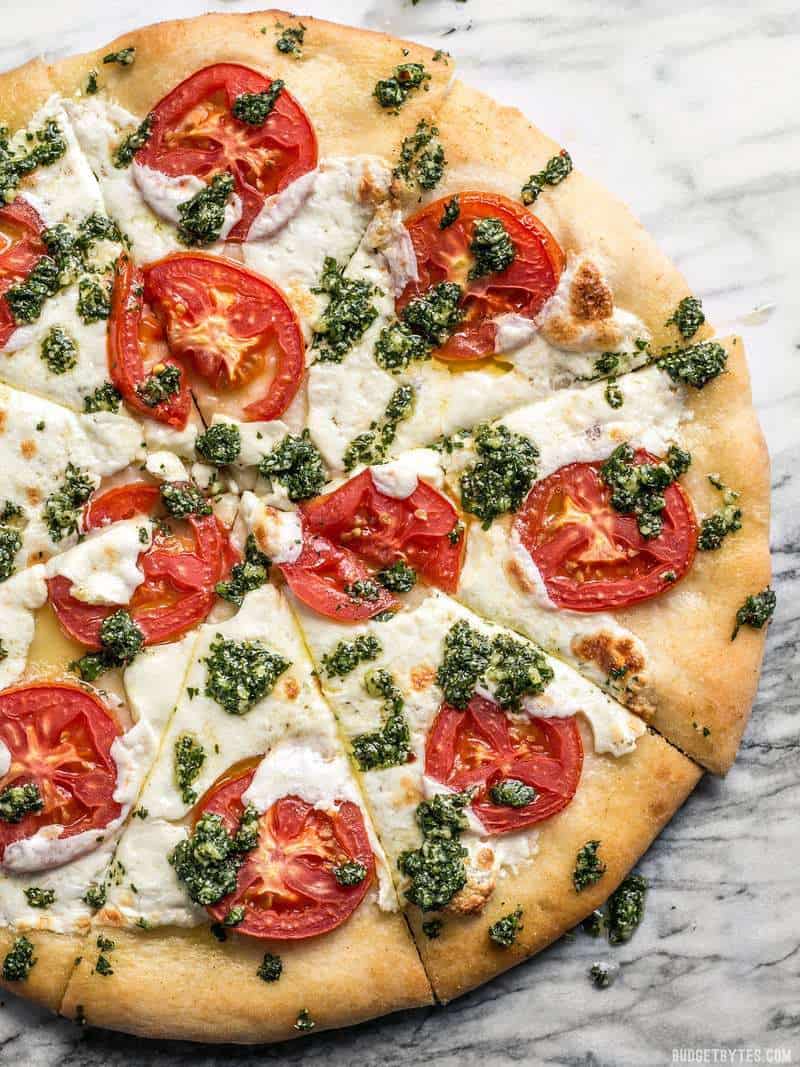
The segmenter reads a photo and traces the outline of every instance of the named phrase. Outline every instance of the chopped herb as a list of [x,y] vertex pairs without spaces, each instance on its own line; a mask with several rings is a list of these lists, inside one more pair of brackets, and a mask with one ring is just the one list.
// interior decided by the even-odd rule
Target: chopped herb
[[80,510],[94,491],[94,484],[87,473],[71,463],[66,468],[63,484],[46,499],[44,510],[44,518],[52,542],[58,542],[68,535],[77,532]]
[[40,317],[45,300],[58,292],[62,283],[61,271],[57,263],[48,256],[42,256],[37,262],[24,280],[15,283],[8,288],[3,295],[6,302],[17,325],[29,324],[36,321]]
[[487,530],[495,518],[509,511],[514,512],[521,506],[536,476],[536,462],[539,454],[537,448],[528,438],[510,431],[503,425],[482,424],[474,431],[474,446],[478,459],[461,477],[461,502],[465,510],[477,516]]
[[50,371],[55,374],[62,374],[71,369],[77,364],[78,345],[60,326],[52,326],[41,342],[41,356]]
[[132,66],[135,60],[136,52],[135,46],[128,46],[118,51],[110,53],[103,57],[103,64],[117,64],[126,67]]
[[436,918],[422,922],[422,930],[427,938],[433,940],[440,937],[443,926],[443,920]]
[[672,316],[666,321],[665,325],[675,325],[684,340],[690,340],[705,322],[705,317],[700,300],[693,296],[687,296],[681,300]]
[[234,927],[240,924],[244,921],[246,914],[246,908],[242,905],[237,905],[230,908],[223,920],[223,924],[228,927]]
[[177,232],[180,240],[188,246],[206,246],[218,241],[225,222],[225,207],[234,191],[235,183],[233,176],[228,172],[215,174],[210,183],[187,201],[178,205],[178,212],[180,219]]
[[306,28],[302,22],[291,26],[283,26],[279,21],[275,26],[281,30],[281,32],[276,41],[275,47],[280,52],[284,54],[290,54],[299,57],[302,53],[302,49]]
[[108,957],[101,953],[100,953],[95,964],[94,972],[102,976],[108,976],[113,975],[114,972]]
[[264,981],[270,983],[278,981],[282,974],[283,966],[281,957],[275,954],[267,952],[264,955],[263,959],[256,972],[257,976]]
[[515,911],[503,917],[490,926],[488,931],[490,940],[497,945],[504,948],[510,947],[515,941],[522,926],[522,909],[518,907]]
[[218,632],[209,648],[209,655],[204,659],[207,666],[207,676],[205,695],[215,700],[228,714],[243,715],[256,703],[272,692],[277,680],[290,666],[290,661],[271,651],[259,641],[238,641],[224,638]]
[[215,466],[223,466],[233,463],[239,457],[241,450],[241,436],[239,428],[235,423],[220,422],[212,425],[202,434],[197,437],[195,446],[196,450],[205,461]]
[[598,882],[606,871],[606,866],[600,859],[597,854],[600,844],[599,840],[590,840],[577,852],[575,868],[573,874],[573,884],[576,892],[580,892]]
[[303,1032],[310,1032],[315,1028],[316,1024],[310,1015],[309,1010],[303,1007],[298,1014],[297,1019],[294,1025],[295,1030]]
[[320,452],[312,440],[308,429],[304,429],[300,435],[287,434],[259,463],[258,470],[263,477],[276,480],[286,489],[290,500],[294,502],[308,499],[319,494],[328,478],[328,473]]
[[395,322],[383,328],[375,345],[373,354],[378,365],[391,373],[399,373],[405,370],[412,361],[422,361],[430,358],[431,348],[424,338],[413,332],[405,322]]
[[464,859],[469,853],[460,843],[460,836],[469,826],[463,810],[471,800],[471,790],[462,793],[436,794],[429,800],[420,803],[415,813],[424,840],[419,848],[403,852],[398,859],[399,870],[410,879],[411,884],[405,891],[406,898],[424,911],[437,911],[445,907],[466,884],[467,879]]
[[611,896],[607,903],[608,939],[613,945],[629,941],[644,917],[645,897],[648,886],[646,879],[639,874],[629,874]]
[[[245,858],[245,853],[255,847],[256,842],[250,833],[243,836],[229,834],[220,815],[206,811],[198,821],[190,835],[178,844],[168,858],[178,877],[185,885],[192,901],[204,906],[216,904],[225,896],[236,888],[238,870]],[[240,830],[246,819],[251,822],[255,811],[250,805],[243,814]]]
[[622,390],[616,381],[610,379],[605,388],[604,397],[609,406],[613,409],[619,409],[624,404],[624,396]]
[[534,788],[518,779],[508,778],[500,781],[490,789],[490,796],[493,803],[514,808],[522,807],[532,803],[536,800],[538,793]]
[[376,83],[373,94],[382,108],[392,109],[396,114],[405,102],[411,92],[417,89],[430,79],[431,75],[426,72],[422,64],[413,62],[398,65],[391,76]]
[[96,940],[96,946],[102,951],[112,951],[115,947],[115,942],[101,934],[99,934]]
[[189,482],[162,482],[160,488],[162,501],[168,513],[176,519],[184,519],[191,515],[206,516],[212,513],[211,505],[198,487]]
[[241,606],[247,593],[265,584],[268,579],[271,563],[268,557],[259,550],[255,537],[252,533],[246,538],[244,560],[233,567],[227,580],[217,583],[215,588],[217,595],[237,606]]
[[694,345],[669,351],[656,360],[656,365],[668,374],[675,383],[682,382],[699,390],[714,379],[724,370],[727,360],[727,353],[721,345],[714,341],[703,341]]
[[416,393],[413,385],[405,384],[397,388],[390,399],[383,417],[373,423],[370,430],[360,434],[350,442],[345,450],[343,458],[344,469],[348,472],[360,463],[373,464],[382,462],[386,457],[395,439],[399,423],[410,417],[413,411]]
[[148,114],[139,126],[125,137],[118,146],[113,157],[113,164],[115,168],[122,169],[130,165],[135,155],[147,142],[151,136],[154,119],[153,114]]
[[98,74],[97,70],[93,69],[88,72],[85,90],[86,95],[93,95],[97,93],[99,88],[98,83]]
[[104,884],[92,883],[88,888],[82,899],[91,908],[98,910],[104,906],[106,902],[107,894],[106,888]]
[[494,696],[501,707],[515,710],[519,708],[522,696],[540,694],[553,678],[553,673],[544,656],[532,645],[503,634],[497,635],[491,640],[470,626],[466,620],[459,620],[451,628],[445,638],[443,660],[437,672],[437,684],[442,688],[446,702],[459,709],[465,709],[480,683],[491,685]]
[[198,777],[206,759],[206,754],[202,744],[187,733],[182,733],[176,740],[174,744],[174,778],[183,803],[192,806],[197,800],[199,794],[191,787]]
[[474,257],[474,263],[468,275],[471,281],[491,273],[498,273],[508,268],[516,259],[516,248],[500,218],[489,216],[480,218],[474,222],[471,241],[469,247]]
[[599,989],[604,989],[609,987],[614,981],[619,970],[619,965],[616,963],[609,963],[601,961],[597,961],[590,966],[589,973],[590,979],[595,987]]
[[332,257],[326,257],[319,285],[315,292],[329,294],[330,300],[315,326],[315,339],[316,357],[318,361],[339,363],[377,317],[378,311],[370,301],[379,291],[373,284],[362,279],[352,279],[343,277],[343,270]]
[[439,224],[439,228],[443,230],[447,228],[457,220],[460,214],[460,203],[458,194],[446,202]]
[[407,761],[410,749],[410,731],[404,712],[404,700],[390,673],[384,670],[372,670],[364,677],[364,687],[369,696],[383,700],[383,722],[379,729],[357,735],[352,741],[352,752],[357,765],[361,771],[380,769],[401,765]]
[[742,625],[746,625],[756,629],[761,629],[772,619],[776,605],[776,593],[768,587],[762,591],[756,594],[748,596],[736,614],[736,621],[731,640],[736,638]]
[[67,143],[57,123],[52,119],[48,119],[40,130],[26,136],[27,150],[12,151],[5,136],[0,137],[0,201],[11,202],[14,198],[14,193],[22,178],[31,173],[38,167],[51,165],[67,152]]
[[89,414],[103,411],[118,412],[122,396],[111,383],[107,382],[96,388],[94,392],[84,397],[84,412]]
[[528,180],[523,186],[521,192],[521,199],[524,204],[529,205],[537,200],[545,185],[554,186],[558,185],[572,172],[573,164],[570,155],[566,150],[562,150],[559,155],[552,157],[541,171],[531,175]]
[[415,132],[404,138],[400,149],[398,163],[393,172],[394,177],[401,179],[410,186],[416,186],[421,190],[432,190],[441,179],[446,165],[445,153],[439,137],[439,128],[423,119],[418,122]]
[[363,882],[367,874],[367,868],[361,862],[354,860],[349,860],[333,868],[333,873],[336,880],[339,885],[347,887],[359,885]]
[[454,545],[458,544],[464,532],[464,523],[459,520],[454,526],[447,536],[450,543]]
[[728,534],[736,532],[741,529],[742,511],[737,505],[740,494],[724,485],[716,475],[709,475],[709,481],[723,494],[723,507],[718,511],[702,520],[697,542],[698,549],[705,551],[711,551],[718,550]]
[[28,783],[23,785],[15,785],[9,786],[0,793],[0,820],[6,823],[16,824],[22,821],[27,815],[43,811],[44,803],[36,783]]
[[322,657],[322,666],[329,677],[344,677],[350,673],[362,662],[374,660],[381,653],[382,649],[379,640],[370,634],[359,635],[352,641],[341,641],[337,644],[332,652]]
[[29,906],[38,909],[47,909],[56,901],[56,892],[52,889],[44,889],[37,887],[31,887],[24,890],[25,897]]
[[650,539],[660,536],[663,526],[662,513],[667,504],[664,492],[688,467],[691,461],[691,455],[675,446],[671,446],[665,460],[657,463],[636,463],[634,449],[625,441],[618,446],[600,468],[600,477],[611,490],[611,504],[619,513],[636,515],[639,532],[645,538]]
[[147,407],[154,408],[163,403],[173,396],[179,393],[181,386],[181,370],[176,364],[162,364],[135,386],[136,393],[139,398]]
[[86,253],[90,251],[94,241],[105,240],[113,242],[120,242],[122,238],[119,228],[113,220],[102,214],[95,212],[90,215],[80,224],[77,235],[74,241],[74,247],[80,253]]
[[0,582],[4,582],[14,573],[16,556],[22,546],[22,537],[19,531],[11,527],[0,524]]
[[101,646],[101,652],[91,653],[70,664],[70,669],[75,670],[84,681],[92,682],[103,672],[114,667],[126,666],[131,663],[144,644],[144,634],[126,609],[119,609],[106,617],[101,624],[99,635]]
[[246,124],[256,127],[262,127],[274,108],[279,95],[283,89],[285,84],[281,79],[275,79],[268,89],[257,93],[242,92],[235,98],[232,110],[233,117]]
[[391,567],[380,570],[376,575],[378,582],[390,591],[397,593],[408,593],[417,583],[417,573],[403,561],[398,559]]
[[405,325],[430,345],[439,346],[444,344],[463,319],[464,312],[460,304],[463,293],[461,287],[453,282],[442,282],[431,287],[422,294],[412,299],[403,310],[402,314]]
[[23,981],[27,979],[30,972],[36,961],[33,944],[23,935],[15,939],[10,950],[4,958],[2,968],[2,976],[5,981]]

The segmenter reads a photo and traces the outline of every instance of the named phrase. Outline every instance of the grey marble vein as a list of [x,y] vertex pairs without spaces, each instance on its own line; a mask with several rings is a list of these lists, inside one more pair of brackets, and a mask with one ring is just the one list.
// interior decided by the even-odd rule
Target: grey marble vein
[[[718,327],[743,333],[748,347],[754,392],[773,458],[773,551],[779,606],[771,631],[758,699],[737,763],[725,780],[705,779],[639,865],[651,882],[647,920],[630,944],[614,949],[578,933],[448,1007],[411,1012],[290,1045],[245,1050],[149,1041],[74,1026],[9,996],[0,1008],[0,1065],[96,1067],[146,1063],[158,1067],[269,1063],[449,1065],[530,1063],[599,1065],[669,1063],[675,1047],[785,1049],[800,1063],[800,914],[798,863],[800,812],[800,327],[796,280],[800,271],[800,130],[797,82],[800,13],[795,0],[559,0],[467,0],[304,0],[304,11],[416,38],[456,53],[463,78],[518,107],[569,148],[575,160],[629,203],[684,271]],[[0,0],[0,69],[10,68],[43,51],[54,56],[85,50],[144,22],[202,12],[203,0],[25,1]],[[613,987],[597,992],[586,978],[592,960],[613,958],[621,964]],[[236,1],[211,6],[223,10],[248,10],[260,6]]]

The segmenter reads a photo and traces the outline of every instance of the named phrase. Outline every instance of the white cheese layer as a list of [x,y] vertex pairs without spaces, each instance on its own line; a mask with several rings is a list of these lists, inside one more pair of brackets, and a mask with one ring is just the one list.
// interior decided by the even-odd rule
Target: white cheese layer
[[[47,590],[44,566],[37,565],[18,572],[0,585],[0,640],[6,655],[0,662],[0,690],[5,689],[16,681],[24,671],[30,646],[34,636],[35,624],[35,611],[43,605],[47,598]],[[1,777],[6,771],[0,771]]]
[[151,545],[154,527],[150,519],[120,521],[91,533],[80,543],[50,560],[46,566],[47,577],[63,576],[71,581],[70,594],[76,599],[88,604],[116,605],[129,603],[134,593],[144,581],[144,575],[138,564],[139,555]]
[[248,530],[252,532],[260,549],[274,564],[290,564],[296,562],[302,552],[303,538],[302,524],[298,513],[278,510],[262,502],[254,493],[247,491],[241,497],[241,514]]
[[[206,188],[206,183],[194,175],[171,176],[133,160],[131,167],[134,181],[145,201],[155,214],[177,227],[181,222],[180,207]],[[219,240],[223,242],[242,216],[242,202],[238,194],[234,193],[226,201],[223,214],[224,220],[219,233]]]
[[169,451],[162,450],[148,454],[145,464],[147,471],[159,480],[177,482],[188,480],[189,476],[185,466],[179,457]]
[[433,449],[415,449],[402,455],[397,459],[384,464],[376,465],[370,468],[372,478],[375,488],[380,492],[388,496],[399,499],[406,499],[412,495],[421,480],[436,488],[441,488],[444,481],[440,454]]

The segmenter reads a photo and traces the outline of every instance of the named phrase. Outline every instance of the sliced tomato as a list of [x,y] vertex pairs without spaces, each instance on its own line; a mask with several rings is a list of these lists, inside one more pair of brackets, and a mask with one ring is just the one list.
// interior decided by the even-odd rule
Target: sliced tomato
[[332,492],[317,498],[302,507],[304,522],[308,529],[349,550],[362,560],[379,568],[387,567],[400,560],[404,561],[430,583],[450,593],[457,589],[462,557],[461,538],[454,545],[449,538],[459,519],[453,504],[441,493],[420,479],[414,493],[403,500],[385,495],[376,488],[370,470],[367,469]]
[[[258,843],[240,866],[237,889],[207,911],[220,922],[234,905],[245,907],[245,919],[235,927],[236,932],[259,938],[298,940],[326,933],[341,925],[362,901],[375,877],[375,862],[360,808],[351,801],[340,801],[333,810],[321,810],[294,794],[281,797],[260,817]],[[196,819],[208,812],[219,814],[230,834],[236,831],[244,809],[241,797],[253,778],[253,769],[212,788],[196,810]],[[350,860],[362,863],[368,872],[362,882],[353,886],[341,886],[334,876],[334,868]]]
[[[41,236],[45,226],[35,209],[23,198],[17,197],[14,201],[0,208],[0,297],[14,284],[25,279],[39,260],[47,251]],[[0,348],[4,347],[17,325],[12,313],[5,299],[0,299]]]
[[[595,612],[624,607],[652,598],[675,585],[690,569],[695,555],[698,528],[691,502],[677,481],[664,490],[663,530],[658,537],[647,539],[640,534],[635,516],[620,513],[611,504],[611,491],[600,475],[601,462],[568,464],[534,485],[514,524],[519,537],[538,567],[551,600],[560,607],[583,612]],[[635,454],[635,463],[658,463],[658,458],[642,449]]]
[[0,696],[0,739],[11,755],[10,767],[0,781],[0,792],[11,786],[36,783],[43,802],[43,810],[24,816],[19,823],[0,822],[0,856],[9,844],[33,836],[41,827],[61,825],[60,839],[88,831],[100,831],[121,814],[122,808],[112,797],[117,784],[117,768],[110,751],[113,742],[123,731],[99,697],[78,686],[61,683],[37,683],[5,690]]
[[281,565],[280,569],[293,593],[304,603],[320,614],[341,621],[361,621],[388,610],[397,610],[399,603],[393,594],[379,585],[376,599],[355,599],[345,591],[357,581],[371,580],[371,573],[353,552],[338,546],[323,536],[304,530],[304,540],[301,554],[295,563]]
[[[107,344],[109,371],[112,382],[131,409],[150,418],[180,429],[186,427],[192,404],[184,367],[166,351],[162,327],[144,303],[144,276],[128,256],[123,253],[117,262],[112,297]],[[153,368],[162,365],[174,365],[181,371],[180,391],[153,407],[147,406],[136,390],[146,379]]]
[[[476,695],[463,712],[445,703],[440,709],[427,738],[425,760],[425,774],[456,791],[475,789],[471,807],[488,833],[500,834],[523,828],[548,818],[565,807],[575,794],[580,778],[583,760],[583,746],[575,718],[538,718],[530,716],[508,716],[495,702]],[[517,808],[498,804],[491,799],[491,788],[508,778],[520,781],[534,789],[537,795],[531,803]]]
[[293,181],[316,167],[318,151],[315,131],[303,108],[285,88],[279,93],[273,109],[262,126],[254,126],[233,118],[232,106],[241,93],[263,93],[271,87],[272,79],[239,64],[221,63],[201,69],[183,81],[153,107],[150,137],[134,158],[140,163],[173,177],[191,175],[210,180],[216,174],[228,170],[233,176],[243,209],[242,218],[228,235],[228,241],[243,241],[267,197],[281,191]]
[[[173,640],[204,620],[216,601],[215,584],[226,576],[237,557],[226,532],[215,516],[191,516],[174,532],[158,528],[151,545],[140,554],[138,561],[145,577],[126,607],[141,629],[147,645]],[[48,580],[48,596],[62,629],[70,636],[90,649],[100,649],[100,629],[105,618],[119,608],[111,605],[88,604],[71,597],[71,581],[61,575]],[[84,516],[85,532],[137,515],[152,516],[160,511],[160,492],[156,486],[140,482],[116,487],[92,499],[87,506]]]
[[268,420],[280,417],[294,398],[303,376],[305,348],[300,324],[282,292],[265,278],[228,259],[201,253],[178,253],[145,267],[145,297],[163,324],[171,354],[189,365],[216,389],[239,392],[242,398],[241,416],[248,420]]
[[[450,281],[461,285],[465,291],[462,300],[463,320],[444,345],[435,351],[437,358],[455,361],[479,359],[494,354],[496,328],[493,319],[510,312],[533,320],[556,289],[565,263],[564,254],[553,236],[539,219],[521,205],[503,196],[481,192],[459,193],[460,214],[454,223],[441,230],[440,225],[446,202],[444,198],[429,204],[405,221],[416,255],[418,279],[409,281],[396,303],[398,314],[414,298],[441,282]],[[502,222],[515,247],[515,259],[506,270],[470,280],[468,276],[474,261],[470,248],[475,220],[493,216]]]

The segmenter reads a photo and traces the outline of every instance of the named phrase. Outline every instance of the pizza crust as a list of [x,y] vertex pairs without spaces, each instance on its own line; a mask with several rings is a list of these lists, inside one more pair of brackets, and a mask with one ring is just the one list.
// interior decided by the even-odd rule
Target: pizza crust
[[[425,1005],[433,1001],[430,986],[402,916],[380,912],[376,904],[366,901],[343,926],[322,937],[296,942],[261,941],[231,934],[225,943],[217,942],[206,925],[190,929],[163,928],[152,931],[104,929],[103,933],[115,941],[116,947],[107,954],[115,973],[109,977],[92,973],[97,952],[88,953],[74,971],[61,1005],[61,1013],[75,1019],[80,1005],[89,1023],[140,1035],[215,1042],[250,1043],[281,1040],[301,1036],[295,1027],[299,1011],[306,1008],[316,1025],[315,1031],[357,1023],[389,1012]],[[279,981],[269,984],[255,975],[266,951],[281,955],[284,969]]]
[[33,945],[35,962],[26,980],[10,982],[0,979],[0,987],[57,1012],[77,959],[83,950],[85,939],[82,934],[63,934],[46,931],[14,930],[0,927],[0,960],[4,959],[18,936],[26,935]]

